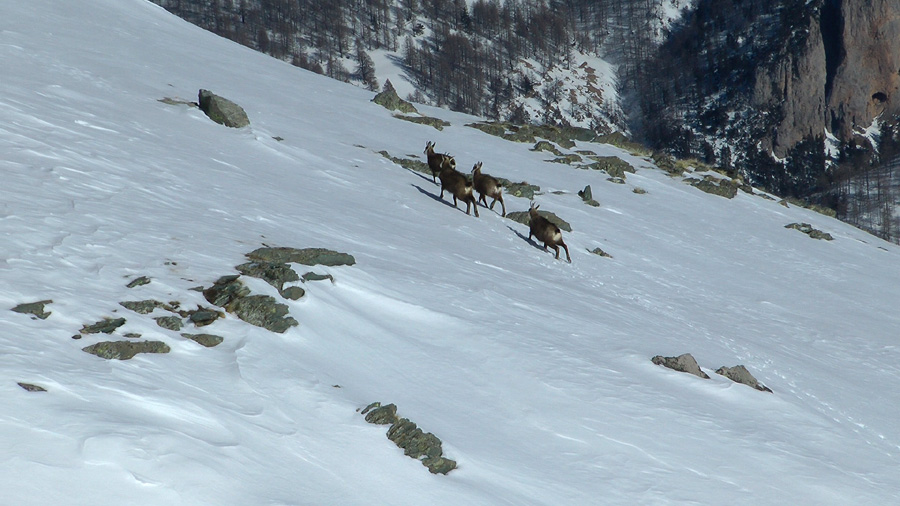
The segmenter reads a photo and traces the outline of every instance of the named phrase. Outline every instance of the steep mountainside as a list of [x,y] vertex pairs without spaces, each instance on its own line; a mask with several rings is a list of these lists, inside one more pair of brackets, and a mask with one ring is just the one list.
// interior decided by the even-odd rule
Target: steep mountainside
[[[0,83],[0,194],[0,470],[3,506],[372,506],[481,506],[891,505],[900,504],[900,350],[896,333],[900,325],[900,247],[689,162],[660,166],[638,148],[570,138],[544,130],[484,125],[484,118],[424,105],[401,115],[372,101],[376,94],[284,63],[202,30],[144,0],[30,0],[0,2],[0,58],[4,73]],[[507,216],[481,205],[475,218],[444,194],[422,160],[427,140],[455,156],[461,169],[483,161],[484,171],[509,180],[503,191]],[[516,220],[534,204],[566,221],[563,235],[573,261],[557,260]],[[243,110],[251,124],[229,129],[200,110],[208,102]],[[759,389],[732,381],[740,371],[754,375]],[[689,365],[698,375],[678,373],[665,365]]]
[[880,148],[871,136],[871,126],[895,121],[900,108],[900,44],[900,4],[889,0],[821,0],[800,3],[775,0],[752,2],[705,0],[674,31],[647,73],[654,77],[648,85],[644,109],[651,141],[674,149],[683,156],[697,156],[746,171],[754,181],[785,194],[806,195],[823,190],[831,177],[825,169],[846,162],[860,145],[872,151]]

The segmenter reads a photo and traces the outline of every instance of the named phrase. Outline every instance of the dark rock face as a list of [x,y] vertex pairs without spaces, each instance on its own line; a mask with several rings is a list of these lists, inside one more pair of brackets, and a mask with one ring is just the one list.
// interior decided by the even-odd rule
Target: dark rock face
[[661,365],[668,368],[681,372],[689,373],[705,379],[709,379],[709,376],[704,372],[702,370],[692,355],[688,353],[675,357],[670,357],[656,356],[652,358],[652,362],[657,365]]
[[143,315],[153,312],[156,308],[165,306],[163,303],[155,300],[143,300],[141,301],[126,301],[120,302],[120,305],[128,309]]
[[30,392],[47,392],[46,388],[42,387],[38,385],[28,383],[18,382],[17,384],[22,388]]
[[243,321],[281,334],[291,327],[298,325],[297,321],[288,315],[288,307],[284,304],[277,303],[273,297],[262,295],[251,295],[237,299],[230,304],[230,311]]
[[219,278],[212,287],[204,290],[203,294],[207,301],[219,307],[228,307],[230,303],[242,297],[249,295],[250,290],[240,282],[237,275],[230,275]]
[[394,404],[382,405],[378,401],[371,404],[361,411],[367,422],[382,425],[391,425],[387,432],[387,437],[403,450],[406,455],[421,461],[433,474],[446,474],[456,468],[456,462],[443,457],[441,440],[431,433],[424,433],[416,424],[405,418],[399,418],[397,414],[397,408]]
[[826,240],[830,241],[834,239],[829,233],[813,228],[810,224],[806,223],[792,223],[785,226],[785,228],[794,229],[806,234],[811,238],[815,239]]
[[730,199],[735,197],[739,188],[739,184],[731,180],[721,179],[710,177],[705,177],[701,180],[693,179],[686,180],[693,186],[707,193],[724,197]]
[[245,111],[240,106],[233,102],[217,95],[207,90],[201,89],[199,92],[199,107],[209,118],[218,123],[233,128],[240,128],[249,126],[250,122]]
[[381,106],[389,110],[398,110],[407,114],[418,113],[417,109],[410,103],[400,98],[393,87],[389,80],[386,80],[383,87],[383,91],[377,94],[372,101]]
[[139,353],[170,353],[170,347],[164,343],[159,341],[143,341],[139,342],[127,341],[108,341],[97,343],[93,345],[83,348],[83,351],[93,354],[105,359],[129,360]]
[[756,378],[742,365],[738,365],[733,367],[722,367],[716,370],[716,373],[724,376],[735,382],[744,384],[761,391],[772,392],[772,390],[758,382]]
[[284,247],[263,247],[246,255],[250,260],[275,263],[297,263],[309,266],[318,265],[332,266],[345,265],[355,265],[355,258],[351,255],[323,248],[305,248],[301,249]]
[[45,319],[51,315],[50,311],[45,311],[44,306],[53,302],[52,300],[44,300],[36,302],[20,304],[12,308],[12,311],[19,313],[30,314],[39,319]]
[[182,337],[192,340],[205,347],[214,347],[222,343],[225,340],[220,336],[212,334],[201,334],[181,333]]
[[145,276],[141,276],[129,282],[126,286],[129,288],[133,288],[151,283],[151,279]]
[[181,318],[173,316],[164,316],[155,318],[155,320],[160,327],[174,331],[178,331],[182,328],[183,324]]
[[262,279],[281,292],[285,283],[297,281],[301,279],[294,270],[290,268],[287,264],[263,261],[253,261],[235,267],[238,271],[245,275]]
[[108,334],[125,324],[126,320],[123,318],[111,319],[107,318],[105,319],[93,324],[83,326],[80,332],[84,334],[104,333]]
[[597,160],[589,167],[595,170],[603,170],[610,176],[624,179],[626,176],[626,172],[634,173],[635,171],[633,167],[627,162],[615,156],[593,156],[592,159]]

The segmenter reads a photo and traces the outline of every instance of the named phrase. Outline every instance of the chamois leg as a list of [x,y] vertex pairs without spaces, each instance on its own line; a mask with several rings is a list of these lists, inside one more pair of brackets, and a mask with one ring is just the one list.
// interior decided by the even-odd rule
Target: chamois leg
[[[567,245],[564,242],[560,241],[559,245],[563,247],[565,250],[568,262],[571,263],[571,259]],[[558,257],[558,249],[557,251],[557,259]]]

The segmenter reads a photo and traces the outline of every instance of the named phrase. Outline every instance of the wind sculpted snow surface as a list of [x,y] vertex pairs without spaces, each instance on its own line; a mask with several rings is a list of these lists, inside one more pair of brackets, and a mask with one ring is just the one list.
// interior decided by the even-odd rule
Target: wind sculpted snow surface
[[[477,119],[426,107],[419,110],[452,123],[442,131],[392,118],[391,113],[369,101],[373,93],[300,70],[199,30],[143,0],[35,0],[0,3],[0,143],[3,180],[0,210],[0,354],[0,443],[3,504],[111,505],[384,504],[398,505],[771,504],[892,504],[900,501],[900,358],[896,304],[900,297],[900,249],[830,218],[744,193],[731,200],[704,193],[611,146],[580,143],[577,148],[622,157],[638,167],[624,185],[609,183],[603,173],[547,162],[550,156],[464,126]],[[309,268],[336,280],[305,283],[306,297],[286,304],[300,325],[278,335],[229,316],[202,330],[222,336],[224,343],[208,349],[156,325],[152,319],[118,306],[123,300],[179,301],[184,309],[208,304],[194,289],[231,273],[249,251],[262,245],[330,248],[355,255],[356,265]],[[441,201],[430,177],[406,170],[376,152],[419,159],[428,139],[455,156],[463,170],[482,160],[485,172],[541,186],[536,202],[570,222],[571,265],[527,242],[528,229],[484,208],[477,219]],[[384,437],[386,427],[367,424],[357,410],[374,401],[397,403],[400,413],[443,440],[444,455],[459,462],[449,475],[434,475]],[[159,102],[165,97],[193,100],[204,87],[242,104],[253,125],[236,131],[213,123],[195,108]],[[171,353],[105,361],[80,349],[101,340],[126,339],[125,332],[168,343]],[[650,357],[691,352],[712,378],[707,380],[655,366]],[[762,393],[713,373],[717,367],[742,364],[775,393]],[[128,319],[114,334],[71,339],[83,326],[108,316]],[[47,298],[50,316],[44,321],[5,309]],[[835,237],[833,241],[814,240],[784,225],[805,221]],[[574,193],[590,183],[600,207],[587,206]],[[506,196],[509,211],[527,210],[529,200]],[[249,281],[254,292],[278,296],[268,284]],[[47,392],[27,392],[17,382],[41,385]],[[126,288],[139,275],[152,279],[148,285]],[[613,258],[588,253],[598,246]]]

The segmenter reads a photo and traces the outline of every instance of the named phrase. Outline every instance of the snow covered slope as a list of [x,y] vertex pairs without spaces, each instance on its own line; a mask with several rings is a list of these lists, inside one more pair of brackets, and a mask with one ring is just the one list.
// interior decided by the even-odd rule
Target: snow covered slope
[[[46,321],[0,309],[0,470],[4,504],[104,505],[471,504],[549,505],[570,504],[892,504],[900,501],[900,314],[900,249],[833,219],[743,193],[730,200],[699,191],[613,146],[580,143],[577,148],[621,157],[638,167],[624,185],[609,183],[602,173],[546,162],[550,156],[464,126],[477,118],[421,107],[452,124],[442,131],[400,120],[370,101],[372,93],[297,69],[195,28],[143,0],[33,0],[0,3],[0,165],[3,175],[0,205],[0,308],[52,298]],[[310,268],[336,280],[305,283],[306,297],[287,304],[300,325],[278,335],[228,316],[201,330],[224,336],[224,343],[208,349],[156,325],[152,317],[127,311],[118,302],[145,299],[180,302],[185,309],[208,304],[193,287],[210,285],[261,245],[332,248],[356,256],[356,266]],[[485,172],[542,186],[536,202],[571,223],[569,265],[527,242],[528,229],[484,208],[478,219],[441,202],[432,179],[402,168],[376,152],[419,158],[427,140],[455,155],[462,169],[483,160]],[[357,411],[373,401],[396,402],[399,412],[442,439],[444,454],[460,466],[447,475],[433,475],[385,438],[385,427],[368,424]],[[213,123],[195,108],[159,102],[166,97],[194,100],[203,87],[242,104],[253,126],[237,131]],[[168,343],[171,353],[108,361],[80,349],[127,333]],[[713,378],[706,380],[653,365],[651,356],[692,353]],[[761,393],[711,372],[720,366],[744,365],[775,393]],[[71,336],[105,316],[128,319],[113,335]],[[835,237],[821,242],[784,226],[805,221]],[[588,183],[601,207],[588,207],[574,194]],[[509,211],[527,210],[529,200],[507,196]],[[270,286],[250,280],[253,291],[278,296]],[[146,275],[152,283],[131,289],[125,284]],[[48,392],[27,392],[17,382],[41,385]],[[587,252],[597,246],[613,256],[607,259]]]

